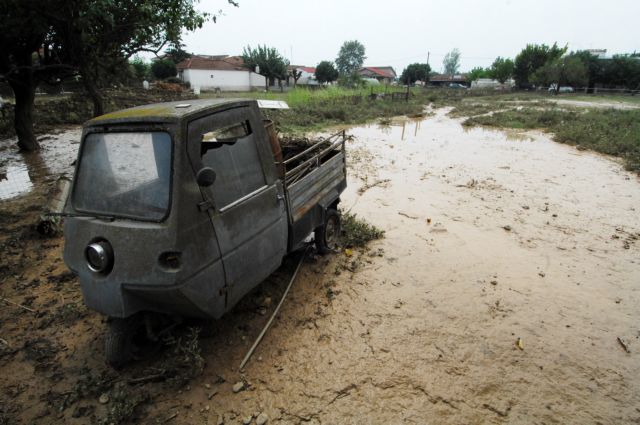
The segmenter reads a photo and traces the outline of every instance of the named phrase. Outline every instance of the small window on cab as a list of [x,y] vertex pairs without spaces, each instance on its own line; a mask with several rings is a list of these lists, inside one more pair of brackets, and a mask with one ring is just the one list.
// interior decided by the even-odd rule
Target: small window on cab
[[265,186],[266,182],[254,135],[249,121],[246,120],[229,125],[225,125],[202,134],[201,149],[202,162],[204,166],[212,168],[216,173],[216,180],[212,187],[215,203],[218,208],[222,209]]

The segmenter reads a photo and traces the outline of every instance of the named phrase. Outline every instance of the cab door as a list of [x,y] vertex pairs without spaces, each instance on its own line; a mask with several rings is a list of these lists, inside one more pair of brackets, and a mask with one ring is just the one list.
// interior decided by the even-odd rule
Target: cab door
[[212,167],[216,174],[216,179],[213,185],[202,189],[222,255],[227,285],[226,297],[227,311],[255,286],[261,282],[279,266],[286,252],[287,240],[287,223],[283,189],[275,174],[275,166],[257,108],[246,106],[218,112],[191,122],[188,129],[190,143],[200,143],[200,167]]

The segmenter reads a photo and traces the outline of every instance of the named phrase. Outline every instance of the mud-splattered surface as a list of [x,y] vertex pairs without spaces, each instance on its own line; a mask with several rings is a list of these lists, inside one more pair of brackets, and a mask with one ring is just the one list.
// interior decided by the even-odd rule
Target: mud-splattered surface
[[[349,143],[350,181],[341,206],[387,231],[385,239],[369,244],[369,249],[307,260],[277,320],[242,373],[237,367],[270,314],[297,260],[290,257],[282,268],[219,323],[203,324],[199,344],[205,371],[186,385],[158,379],[170,350],[115,373],[104,366],[101,355],[103,319],[83,308],[75,279],[67,274],[60,260],[62,240],[33,237],[24,242],[32,251],[23,255],[20,244],[1,262],[30,261],[30,267],[3,274],[2,295],[38,313],[4,303],[0,311],[1,364],[0,423],[108,423],[122,417],[122,412],[142,422],[180,424],[255,423],[259,413],[271,423],[636,423],[640,418],[640,299],[638,289],[640,282],[640,181],[609,158],[554,143],[541,133],[522,134],[463,128],[439,109],[434,117],[383,127],[374,126],[351,129],[355,139]],[[16,205],[35,208],[34,193],[2,202],[3,215]],[[3,227],[6,232],[21,223],[16,219]]]

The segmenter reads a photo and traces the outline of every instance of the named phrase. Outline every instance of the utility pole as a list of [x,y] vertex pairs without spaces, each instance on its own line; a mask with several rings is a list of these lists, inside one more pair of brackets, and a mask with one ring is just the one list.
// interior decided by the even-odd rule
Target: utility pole
[[427,58],[427,65],[429,64],[430,52],[431,51],[428,51]]

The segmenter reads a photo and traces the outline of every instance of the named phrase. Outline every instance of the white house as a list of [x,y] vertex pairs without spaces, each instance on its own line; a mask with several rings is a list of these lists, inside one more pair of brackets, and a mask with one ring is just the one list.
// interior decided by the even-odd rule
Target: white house
[[253,89],[263,89],[265,86],[265,77],[254,72],[244,67],[242,58],[235,56],[215,56],[211,57],[203,56],[193,56],[175,65],[178,71],[178,76],[183,82],[188,82],[193,89],[208,90],[233,91],[249,91]]
[[315,78],[316,67],[311,67],[295,65],[289,65],[289,75],[287,79],[287,85],[293,85],[294,81],[293,77],[291,75],[291,71],[294,70],[301,74],[297,81],[296,85],[319,85],[318,81]]

